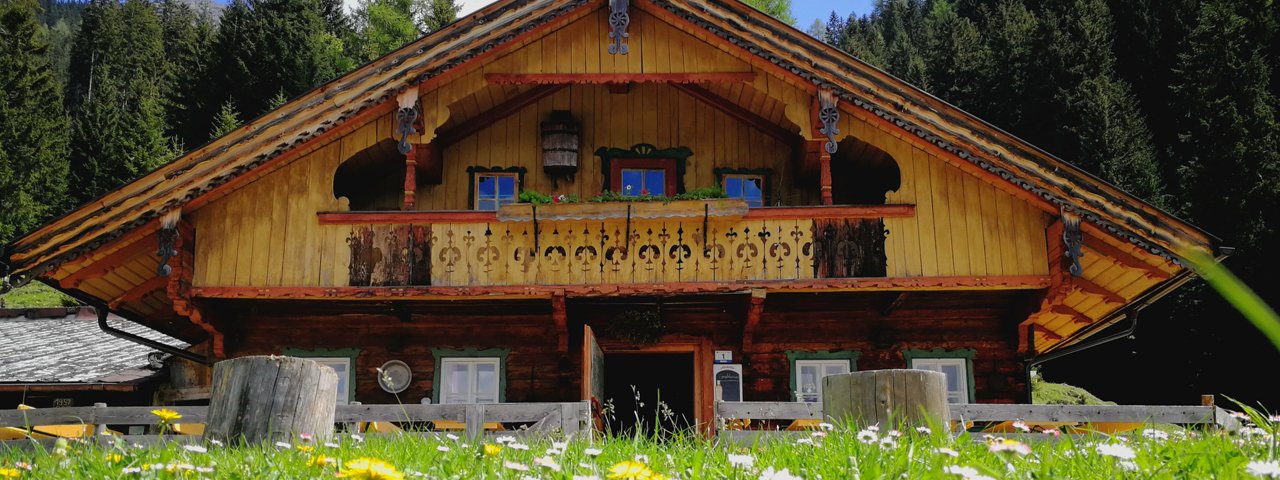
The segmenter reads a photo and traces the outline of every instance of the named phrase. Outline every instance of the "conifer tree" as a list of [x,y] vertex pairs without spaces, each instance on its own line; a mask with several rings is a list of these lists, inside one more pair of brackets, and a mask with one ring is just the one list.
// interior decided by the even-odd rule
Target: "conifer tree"
[[788,24],[795,24],[796,20],[792,12],[792,0],[741,0],[744,2]]
[[208,125],[209,111],[213,108],[206,99],[201,80],[207,73],[210,47],[215,31],[212,20],[206,12],[200,12],[182,0],[161,0],[155,4],[161,26],[165,52],[165,77],[166,115],[169,124],[168,133],[178,139],[180,144],[189,147],[203,143]]
[[414,0],[414,10],[419,30],[425,34],[432,33],[457,20],[461,7],[457,0]]
[[214,140],[240,127],[243,123],[238,113],[235,108],[234,103],[229,100],[223,103],[218,113],[214,119],[212,132],[210,132],[209,139]]
[[0,245],[32,229],[65,206],[67,168],[67,121],[62,105],[60,86],[49,63],[45,28],[37,19],[38,6],[34,0],[8,0],[0,4],[0,206]]
[[357,26],[357,36],[360,40],[359,45],[359,61],[364,62],[373,60],[397,48],[418,38],[420,33],[414,21],[412,0],[363,0],[355,14]]

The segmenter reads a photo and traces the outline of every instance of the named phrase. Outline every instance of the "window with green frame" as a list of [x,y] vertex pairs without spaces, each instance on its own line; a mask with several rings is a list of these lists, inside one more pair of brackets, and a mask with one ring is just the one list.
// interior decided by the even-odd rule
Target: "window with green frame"
[[856,361],[861,352],[854,350],[848,351],[816,351],[812,352],[798,351],[787,351],[791,374],[791,380],[790,385],[792,394],[797,401],[820,403],[822,399],[822,379],[826,376],[847,373],[856,371]]
[[505,401],[506,380],[506,362],[510,349],[438,349],[432,349],[435,363],[432,394],[434,403],[447,404],[482,403],[500,403]]
[[933,371],[943,373],[947,378],[948,399],[949,403],[973,403],[976,397],[974,383],[973,360],[976,350],[972,349],[962,349],[948,350],[939,348],[930,350],[914,349],[907,349],[902,352],[908,368]]
[[332,349],[321,348],[313,349],[283,348],[282,355],[309,359],[334,369],[338,377],[337,394],[337,405],[345,405],[356,400],[355,393],[355,378],[356,360],[360,352],[358,348]]

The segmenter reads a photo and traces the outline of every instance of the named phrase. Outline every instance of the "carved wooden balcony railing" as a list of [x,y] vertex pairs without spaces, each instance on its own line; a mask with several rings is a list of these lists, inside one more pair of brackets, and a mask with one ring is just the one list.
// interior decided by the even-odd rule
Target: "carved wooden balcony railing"
[[[791,280],[886,276],[884,216],[910,216],[912,206],[764,208],[738,211],[720,200],[710,206],[694,205],[693,213],[664,211],[662,205],[645,205],[645,209],[583,205],[582,210],[545,207],[541,213],[527,207],[524,213],[441,212],[321,213],[322,224],[350,226],[346,241],[350,253],[349,286],[484,286],[633,284]],[[691,210],[688,204],[668,208]]]

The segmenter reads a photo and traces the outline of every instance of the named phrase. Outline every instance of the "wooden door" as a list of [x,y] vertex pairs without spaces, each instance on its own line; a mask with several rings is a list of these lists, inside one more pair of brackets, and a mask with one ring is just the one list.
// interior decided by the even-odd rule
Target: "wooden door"
[[591,407],[593,427],[598,430],[603,429],[603,410],[602,400],[604,396],[604,357],[603,352],[596,340],[593,332],[590,326],[584,325],[583,359],[582,392],[583,400],[589,402]]

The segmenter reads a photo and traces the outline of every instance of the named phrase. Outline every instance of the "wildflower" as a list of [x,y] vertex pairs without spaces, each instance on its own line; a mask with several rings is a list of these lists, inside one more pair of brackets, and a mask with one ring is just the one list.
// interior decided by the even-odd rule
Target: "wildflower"
[[1280,414],[1275,414],[1277,415],[1272,415],[1268,417],[1268,421],[1272,422],[1273,423],[1280,423]]
[[4,467],[0,467],[0,478],[17,478],[23,475],[21,471],[15,468]]
[[209,443],[215,446],[220,447],[224,446],[223,442],[216,439],[208,439]]
[[943,472],[959,476],[965,480],[992,480],[992,477],[980,474],[975,468],[965,466],[952,465],[944,467]]
[[819,429],[826,431],[830,431],[834,429],[834,425],[830,423],[823,422],[818,424]]
[[143,472],[142,468],[138,467],[125,467],[121,469],[121,474],[137,474]]
[[600,477],[596,476],[590,476],[574,475],[571,480],[601,480]]
[[800,438],[795,441],[796,444],[800,444],[813,445],[814,441],[810,438]]
[[614,479],[637,480],[646,480],[655,478],[655,473],[650,470],[645,464],[637,461],[622,461],[611,467],[608,478]]
[[487,456],[494,456],[499,454],[502,448],[500,445],[492,444],[484,444],[484,454]]
[[929,427],[921,426],[920,427],[916,427],[916,431],[920,434],[925,435],[929,435],[933,432],[932,431]]
[[803,480],[803,478],[792,474],[785,468],[779,471],[775,471],[773,467],[769,467],[760,474],[759,480]]
[[1031,453],[1030,447],[1020,442],[1013,440],[1001,438],[996,438],[988,445],[989,451],[994,453],[1007,452],[1011,452],[1023,457]]
[[642,196],[646,196],[649,195],[649,192],[646,187],[641,189],[641,194]]
[[275,442],[275,446],[281,448],[288,449],[293,447],[290,443],[281,441],[277,441],[279,442]]
[[949,456],[954,458],[958,458],[959,454],[958,452],[952,449],[944,447],[940,447],[936,449],[937,453]]
[[331,464],[336,463],[336,460],[323,454],[319,454],[309,458],[308,465],[313,466],[318,466],[322,467]]
[[637,462],[647,463],[649,462],[649,458],[647,455],[643,454],[637,454],[634,456],[634,460],[639,461]]
[[1280,461],[1272,461],[1268,462],[1260,461],[1250,461],[1246,467],[1246,472],[1253,476],[1263,477],[1280,478]]
[[161,423],[170,423],[183,417],[176,411],[170,409],[159,409],[149,412],[158,417]]
[[298,445],[296,448],[299,452],[304,453],[309,453],[314,450],[314,447],[310,445]]
[[744,455],[728,454],[728,460],[731,466],[746,468],[752,468],[755,459],[749,455]]
[[895,429],[887,432],[887,436],[889,437],[898,438],[903,436],[904,434],[900,431],[899,431]]
[[512,436],[500,436],[495,439],[495,443],[502,444],[513,443],[517,440]]
[[211,473],[215,470],[214,469],[213,467],[197,467],[196,466],[195,471],[201,473]]
[[583,451],[586,455],[594,457],[600,455],[602,452],[602,450],[594,448],[588,448]]
[[889,436],[884,436],[879,441],[879,446],[883,448],[896,448],[897,444],[895,437]]
[[528,451],[531,448],[527,445],[522,443],[516,442],[512,442],[506,445],[514,450]]
[[561,449],[555,448],[554,447],[546,450],[545,454],[548,455],[561,455],[565,452]]
[[1135,462],[1127,460],[1118,461],[1118,465],[1124,470],[1129,471],[1135,471],[1140,470],[1138,466]]
[[869,429],[860,430],[856,435],[857,440],[862,443],[867,444],[871,444],[875,443],[878,439],[878,435],[873,430]]
[[1041,433],[1048,436],[1057,437],[1061,437],[1062,433],[1061,431],[1055,428],[1044,430]]
[[544,456],[533,459],[533,463],[534,465],[543,467],[551,470],[557,472],[561,472],[561,467],[552,457],[548,456]]
[[460,437],[452,433],[447,433],[445,438],[455,441],[459,440]]
[[436,449],[441,452],[446,452],[450,451],[450,447],[443,445],[437,445]]
[[123,460],[123,455],[117,453],[105,454],[105,458],[108,463],[115,463],[119,462]]
[[1146,429],[1142,431],[1142,436],[1149,439],[1158,440],[1166,440],[1170,437],[1168,433],[1160,430],[1152,429]]
[[405,476],[392,465],[377,459],[364,457],[346,462],[345,467],[338,475],[339,478],[350,478],[360,480],[402,480]]
[[1249,420],[1250,418],[1249,416],[1244,413],[1235,411],[1229,411],[1230,416],[1231,416],[1238,419],[1245,420]]
[[299,439],[305,442],[309,442],[313,440],[313,435],[308,433],[303,433],[299,434]]
[[1095,446],[1098,453],[1107,456],[1115,457],[1124,460],[1133,460],[1136,456],[1135,451],[1128,446],[1116,444],[1099,444]]
[[351,434],[351,436],[350,436],[354,441],[359,442],[363,442],[365,438],[361,435],[357,434]]
[[505,468],[518,471],[525,472],[529,471],[529,467],[525,465],[516,462],[510,461],[505,461],[504,466]]
[[1031,429],[1028,425],[1021,421],[1014,421],[1012,424],[1013,427],[1025,433],[1030,433]]
[[339,448],[340,446],[339,444],[332,442],[326,442],[325,441],[324,446],[330,448]]
[[823,438],[827,436],[827,432],[821,431],[812,431],[811,433],[810,431],[810,436],[816,438]]
[[867,428],[865,429],[873,432],[877,432],[880,430],[879,429],[878,425],[873,425],[866,427]]
[[195,453],[207,453],[207,448],[197,445],[184,445],[184,450]]

